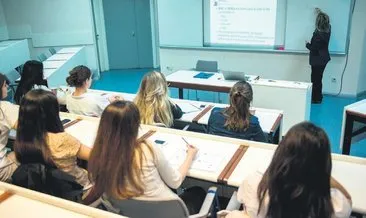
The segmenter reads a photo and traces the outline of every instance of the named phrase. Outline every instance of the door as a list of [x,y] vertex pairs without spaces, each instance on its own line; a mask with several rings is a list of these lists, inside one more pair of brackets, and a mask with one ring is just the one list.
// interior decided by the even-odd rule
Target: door
[[144,0],[103,0],[103,6],[108,54],[109,65],[110,69],[150,68],[154,67],[153,66],[152,32],[151,26],[150,5],[150,1]]
[[103,6],[105,23],[107,44],[108,55],[109,65],[110,69],[121,69],[136,68],[139,66],[138,55],[138,51],[136,33],[136,26],[135,5],[134,0],[103,0]]

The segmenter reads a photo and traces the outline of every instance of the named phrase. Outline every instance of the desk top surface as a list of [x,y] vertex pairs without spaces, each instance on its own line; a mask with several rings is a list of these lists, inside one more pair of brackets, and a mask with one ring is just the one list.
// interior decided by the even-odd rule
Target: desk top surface
[[0,181],[0,196],[7,191],[12,194],[0,203],[0,208],[2,216],[7,217],[21,218],[25,217],[30,218],[46,218],[50,217],[59,218],[81,218],[104,217],[113,218],[122,217],[122,216],[97,209],[93,208],[80,204],[65,200],[48,195],[23,188],[9,184],[4,183]]
[[[185,70],[180,70],[171,74],[166,77],[168,82],[176,82],[190,84],[208,85],[212,86],[225,87],[232,87],[237,81],[225,80],[222,73],[212,73],[213,75],[207,79],[195,78],[193,77],[199,73],[199,71]],[[280,87],[298,89],[307,89],[311,87],[311,83],[299,82],[279,80],[263,79],[259,78],[259,79],[248,80],[248,82],[255,86],[256,85],[263,86]]]
[[362,115],[366,115],[366,99],[359,101],[349,105],[345,107],[346,110],[352,112],[354,112]]
[[63,48],[58,51],[57,50],[57,54],[63,54],[72,53],[76,53],[82,49],[84,47],[80,46],[82,47],[71,47]]
[[3,48],[16,43],[23,41],[24,40],[7,40],[5,41],[0,41],[0,47]]

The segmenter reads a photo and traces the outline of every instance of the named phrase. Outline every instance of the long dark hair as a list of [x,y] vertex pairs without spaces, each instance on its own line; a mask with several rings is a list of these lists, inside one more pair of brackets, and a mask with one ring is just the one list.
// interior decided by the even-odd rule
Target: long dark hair
[[43,85],[48,87],[47,81],[44,79],[43,68],[43,63],[35,60],[30,60],[32,61],[28,61],[24,64],[22,72],[20,81],[14,96],[14,100],[16,104],[20,104],[22,97],[36,85]]
[[316,29],[320,32],[324,32],[329,33],[330,31],[330,20],[328,15],[319,9],[317,9],[316,25]]
[[64,129],[59,116],[59,107],[57,99],[53,93],[40,89],[29,91],[21,100],[19,111],[19,116],[16,139],[14,149],[18,161],[23,164],[30,163],[36,163],[53,164],[49,148],[47,144],[47,132],[56,133],[63,132]]
[[309,122],[303,122],[292,127],[281,142],[274,154],[273,158],[260,183],[258,189],[259,208],[258,213],[264,205],[266,194],[269,198],[268,208],[266,217],[273,218],[281,217],[282,218],[313,218],[317,217],[326,218],[331,218],[333,214],[333,208],[330,195],[330,181],[332,165],[329,140],[325,132],[320,128]]
[[127,101],[115,101],[108,106],[102,113],[96,139],[88,163],[89,178],[94,184],[92,191],[85,201],[90,202],[104,193],[117,199],[124,199],[138,196],[143,194],[144,188],[142,183],[140,171],[144,154],[141,147],[142,142],[138,141],[138,131],[140,123],[140,116],[139,111],[134,103]]
[[230,130],[238,131],[242,131],[246,130],[249,126],[250,118],[250,112],[249,110],[251,101],[253,100],[253,93],[251,85],[245,81],[239,81],[231,88],[230,95],[230,106],[223,111],[223,114],[227,117],[224,126]]

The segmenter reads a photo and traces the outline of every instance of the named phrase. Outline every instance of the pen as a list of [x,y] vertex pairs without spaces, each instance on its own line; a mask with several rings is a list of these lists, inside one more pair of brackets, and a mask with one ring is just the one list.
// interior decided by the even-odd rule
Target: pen
[[200,110],[202,110],[202,109],[198,107],[191,103],[189,103],[190,105]]
[[184,142],[185,142],[187,146],[192,147],[183,136],[182,138]]

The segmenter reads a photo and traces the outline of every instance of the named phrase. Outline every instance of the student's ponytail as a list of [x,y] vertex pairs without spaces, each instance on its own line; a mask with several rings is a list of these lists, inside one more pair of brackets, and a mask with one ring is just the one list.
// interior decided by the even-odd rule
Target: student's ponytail
[[253,100],[253,95],[252,88],[249,83],[244,81],[240,81],[233,86],[230,93],[230,106],[224,112],[227,118],[224,126],[230,130],[239,131],[245,131],[249,127],[250,119],[250,112],[249,110],[251,101]]

